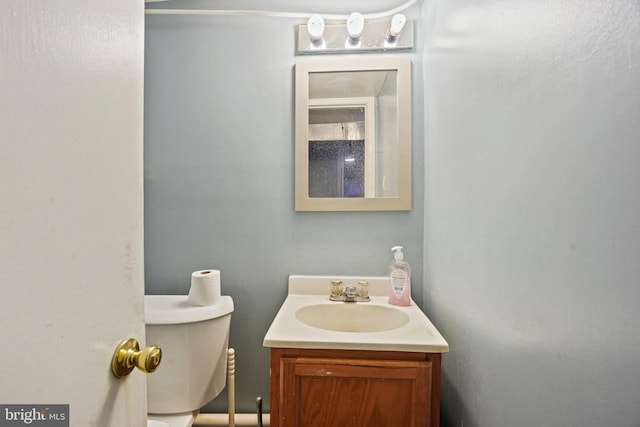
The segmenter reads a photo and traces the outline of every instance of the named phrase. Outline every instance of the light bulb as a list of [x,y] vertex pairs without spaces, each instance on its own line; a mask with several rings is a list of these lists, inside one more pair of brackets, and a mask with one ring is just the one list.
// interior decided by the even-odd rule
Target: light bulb
[[387,41],[395,41],[402,31],[406,23],[406,17],[401,14],[395,14],[392,18],[390,25],[387,32]]
[[363,15],[357,12],[353,12],[355,13],[350,14],[347,20],[347,29],[349,36],[352,40],[357,41],[361,37],[364,27],[364,19]]
[[318,15],[314,15],[309,18],[307,23],[307,27],[310,39],[313,44],[319,44],[322,42],[325,25],[324,19]]

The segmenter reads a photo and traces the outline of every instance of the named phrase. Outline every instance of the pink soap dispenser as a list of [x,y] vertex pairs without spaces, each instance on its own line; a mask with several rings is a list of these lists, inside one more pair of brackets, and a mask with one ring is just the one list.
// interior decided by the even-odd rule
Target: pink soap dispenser
[[389,266],[389,282],[390,286],[389,301],[390,304],[402,306],[407,306],[411,305],[410,266],[404,259],[402,250],[403,246],[394,246],[391,251],[395,251],[394,258]]

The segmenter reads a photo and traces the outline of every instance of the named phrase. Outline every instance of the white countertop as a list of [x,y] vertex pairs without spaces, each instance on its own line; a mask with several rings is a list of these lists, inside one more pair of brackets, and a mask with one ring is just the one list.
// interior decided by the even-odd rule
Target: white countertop
[[[265,347],[288,348],[365,350],[422,352],[440,353],[449,351],[449,345],[432,323],[414,302],[410,306],[402,307],[389,304],[387,294],[388,279],[383,277],[327,276],[296,276],[289,277],[289,293],[265,336],[263,344]],[[297,309],[307,306],[320,304],[361,304],[386,306],[405,312],[409,317],[409,323],[395,329],[378,332],[341,332],[322,329],[306,325],[296,318]],[[370,302],[347,303],[330,301],[328,296],[330,280],[342,280],[345,285],[354,284],[361,280],[368,280],[371,298]]]

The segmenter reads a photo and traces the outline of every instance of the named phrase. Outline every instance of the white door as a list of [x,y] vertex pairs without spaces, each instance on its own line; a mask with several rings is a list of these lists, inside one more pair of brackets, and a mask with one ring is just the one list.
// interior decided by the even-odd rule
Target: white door
[[[69,405],[69,426],[142,427],[145,423],[145,374],[136,371],[124,379],[116,379],[110,372],[111,356],[119,340],[132,337],[144,344],[143,305],[143,213],[142,170],[144,8],[142,0],[85,1],[11,0],[0,2],[0,405],[22,405],[27,412],[30,405]],[[1,409],[0,423],[15,415]]]

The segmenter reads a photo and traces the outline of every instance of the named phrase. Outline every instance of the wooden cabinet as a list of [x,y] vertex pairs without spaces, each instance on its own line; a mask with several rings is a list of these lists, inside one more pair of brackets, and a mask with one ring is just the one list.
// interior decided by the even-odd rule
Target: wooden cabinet
[[439,427],[440,388],[440,365],[441,355],[437,353],[421,353],[347,350],[291,349],[271,348],[271,362],[270,423],[274,427]]

